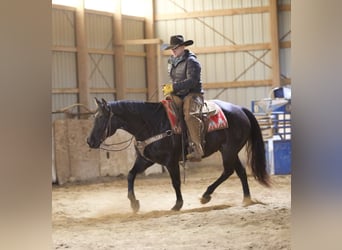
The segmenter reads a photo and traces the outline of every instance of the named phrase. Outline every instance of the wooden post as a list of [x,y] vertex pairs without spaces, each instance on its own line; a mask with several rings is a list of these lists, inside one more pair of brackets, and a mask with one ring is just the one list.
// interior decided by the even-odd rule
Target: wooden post
[[[147,81],[147,101],[158,101],[158,86],[159,88],[158,79],[158,69],[156,53],[159,48],[159,44],[147,44],[146,47]],[[154,26],[154,0],[145,0],[145,5],[147,10],[145,20],[145,38],[149,39],[153,39],[155,35]]]
[[84,4],[82,0],[76,10],[75,26],[76,28],[76,36],[77,58],[77,75],[78,81],[79,99],[79,103],[83,104],[84,106],[89,107],[89,91],[88,68],[88,59],[87,42],[85,30],[85,19]]
[[277,4],[277,0],[270,0],[270,22],[271,42],[272,66],[272,87],[276,87],[280,86],[280,74],[279,55],[279,47],[278,26],[278,17]]
[[113,15],[113,36],[114,58],[114,66],[115,78],[116,96],[116,100],[120,100],[125,98],[125,90],[126,86],[124,72],[124,66],[125,48],[123,44],[122,18],[121,9],[121,0],[117,0],[115,3],[115,9]]
[[[160,68],[162,67],[161,59],[162,57],[160,46],[160,44],[158,44],[157,51],[157,65],[158,69],[157,76],[158,89],[158,100],[162,100],[164,97],[162,91],[161,83],[162,85],[163,83],[161,82],[162,78],[162,72]],[[166,66],[167,65],[163,66],[166,67]]]

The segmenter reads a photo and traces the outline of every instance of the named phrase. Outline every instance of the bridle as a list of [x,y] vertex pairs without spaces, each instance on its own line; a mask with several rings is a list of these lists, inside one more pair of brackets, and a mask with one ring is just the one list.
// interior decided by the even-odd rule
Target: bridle
[[105,127],[103,133],[101,137],[101,141],[100,139],[101,145],[104,142],[107,137],[109,137],[111,130],[111,120],[114,114],[113,113],[110,107],[111,106],[107,106],[110,110],[108,119],[105,125]]
[[[114,114],[112,111],[110,106],[108,104],[107,106],[109,109],[109,116],[107,122],[106,122],[104,130],[100,140],[100,145],[104,145],[105,147],[100,146],[99,148],[106,151],[120,151],[124,150],[128,148],[132,142],[133,138],[133,136],[129,139],[125,141],[117,143],[108,144],[104,143],[104,142],[108,136],[109,138],[111,131],[111,121]],[[107,148],[114,145],[118,145],[126,143],[129,142],[128,145],[123,147],[123,148],[117,149],[113,149]]]
[[[116,143],[112,144],[106,144],[102,143],[106,140],[106,138],[110,136],[111,130],[111,120],[114,114],[112,111],[110,106],[106,106],[110,109],[109,112],[109,116],[107,121],[100,141],[100,145],[105,144],[103,145],[107,147],[124,143],[128,142],[130,143],[126,146],[120,149],[111,149],[103,147],[98,147],[103,150],[110,151],[121,151],[128,148],[132,142],[134,137],[133,134],[130,139],[123,142]],[[174,131],[170,130],[166,130],[165,132],[150,137],[143,141],[140,141],[134,140],[134,144],[136,148],[139,152],[141,156],[147,160],[148,160],[152,161],[144,155],[144,151],[147,146],[166,137],[172,136]],[[139,129],[142,131],[146,128],[143,127]]]

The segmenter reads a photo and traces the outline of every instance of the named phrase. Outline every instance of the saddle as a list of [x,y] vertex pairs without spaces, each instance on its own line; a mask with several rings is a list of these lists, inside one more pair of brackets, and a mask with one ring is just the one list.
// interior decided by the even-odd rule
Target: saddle
[[[224,129],[228,127],[228,122],[221,108],[214,102],[209,100],[205,100],[201,113],[194,113],[199,116],[202,120],[204,125],[204,134],[217,130]],[[172,130],[174,134],[182,134],[182,119],[184,118],[178,116],[177,108],[175,103],[170,99],[165,99],[161,101],[163,105],[167,114]],[[201,137],[204,138],[204,136]]]

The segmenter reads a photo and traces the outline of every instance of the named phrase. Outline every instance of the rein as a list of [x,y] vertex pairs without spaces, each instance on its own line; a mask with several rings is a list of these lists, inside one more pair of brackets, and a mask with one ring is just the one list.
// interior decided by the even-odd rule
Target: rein
[[[98,147],[101,149],[107,151],[112,151],[117,152],[122,151],[128,148],[131,144],[133,140],[133,135],[131,138],[127,140],[122,142],[114,143],[110,144],[102,143],[105,147]],[[127,145],[119,149],[115,149],[105,148],[107,147],[114,146],[122,144],[125,144],[123,143],[128,143]]]
[[[103,133],[102,138],[102,144],[106,147],[98,147],[101,149],[107,151],[113,151],[115,152],[122,151],[128,148],[131,144],[133,140],[134,136],[133,136],[129,139],[125,141],[116,143],[108,144],[104,143],[105,139],[110,136],[111,126],[111,120],[113,115],[114,115],[112,111],[110,106],[109,105],[110,110],[110,114]],[[141,156],[150,161],[152,161],[144,155],[144,151],[145,147],[152,143],[162,139],[173,134],[172,130],[167,130],[166,132],[153,136],[143,141],[138,141],[134,140],[135,147],[136,147],[141,155]],[[128,143],[127,145],[122,148],[118,149],[113,149],[105,148],[115,145],[125,144],[123,143]],[[141,129],[138,133],[144,129],[145,128],[141,128]]]
[[[129,139],[125,141],[116,143],[108,144],[104,143],[104,142],[108,136],[109,137],[111,129],[111,120],[114,114],[113,113],[111,109],[110,107],[110,114],[107,122],[106,125],[105,129],[102,136],[102,144],[106,147],[100,147],[100,149],[107,151],[112,151],[116,152],[125,150],[126,149],[131,145],[133,138],[133,136]],[[123,148],[118,149],[114,149],[104,148],[110,146],[124,144],[124,143],[128,143],[129,144],[123,147]]]
[[113,115],[113,113],[110,108],[110,112],[109,117],[106,124],[101,140],[102,142],[106,141],[104,140],[109,136],[111,128],[111,119]]

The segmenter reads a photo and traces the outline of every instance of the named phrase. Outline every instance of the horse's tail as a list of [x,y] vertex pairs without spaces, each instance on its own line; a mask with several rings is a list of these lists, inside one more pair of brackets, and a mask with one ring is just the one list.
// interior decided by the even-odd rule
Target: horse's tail
[[265,148],[261,131],[259,124],[252,112],[245,108],[243,108],[244,113],[246,114],[249,119],[251,126],[251,133],[248,140],[246,150],[247,148],[248,162],[251,167],[254,178],[260,183],[265,186],[270,187],[270,180],[269,175],[266,170],[266,163]]

